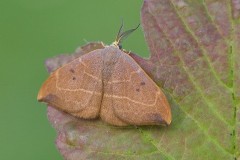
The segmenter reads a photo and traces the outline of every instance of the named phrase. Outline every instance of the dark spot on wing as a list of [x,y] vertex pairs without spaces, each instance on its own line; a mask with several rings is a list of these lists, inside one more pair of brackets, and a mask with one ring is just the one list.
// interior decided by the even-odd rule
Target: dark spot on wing
[[73,77],[72,80],[76,80],[76,77]]
[[140,85],[145,85],[145,82],[141,82]]
[[70,71],[71,73],[75,73],[74,69],[70,69]]
[[137,88],[136,91],[139,92],[140,90],[141,89]]

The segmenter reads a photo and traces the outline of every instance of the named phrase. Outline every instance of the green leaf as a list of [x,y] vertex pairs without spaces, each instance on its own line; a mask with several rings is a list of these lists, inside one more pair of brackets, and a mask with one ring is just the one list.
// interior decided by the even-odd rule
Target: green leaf
[[[163,87],[177,107],[174,109],[173,116],[174,117],[172,126],[176,131],[166,130],[167,137],[163,139],[169,144],[162,150],[172,156],[173,159],[233,159],[239,157],[240,132],[239,113],[239,107],[240,89],[239,82],[240,78],[239,74],[240,68],[239,62],[240,58],[240,39],[239,34],[240,30],[239,23],[239,3],[222,0],[218,1],[210,0],[200,1],[146,0],[142,10],[142,20],[146,39],[148,43],[151,53],[150,62],[146,69],[147,71],[159,85]],[[160,148],[164,144],[158,143]],[[185,150],[178,151],[180,147]],[[161,134],[154,139],[159,139]]]

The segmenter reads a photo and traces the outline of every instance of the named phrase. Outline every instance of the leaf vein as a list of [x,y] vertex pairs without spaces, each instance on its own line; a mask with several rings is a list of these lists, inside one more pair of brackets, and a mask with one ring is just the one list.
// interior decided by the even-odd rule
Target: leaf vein
[[203,53],[203,57],[204,57],[209,67],[209,69],[213,74],[216,79],[219,83],[221,85],[226,89],[229,90],[229,87],[220,79],[218,74],[215,70],[210,61],[207,55],[207,51],[204,48],[200,43],[198,39],[188,26],[181,15],[179,13],[176,7],[172,1],[173,0],[168,1],[170,2],[173,7],[173,8],[175,12],[178,16],[183,25],[188,32],[196,42],[198,44],[199,48],[202,52]]

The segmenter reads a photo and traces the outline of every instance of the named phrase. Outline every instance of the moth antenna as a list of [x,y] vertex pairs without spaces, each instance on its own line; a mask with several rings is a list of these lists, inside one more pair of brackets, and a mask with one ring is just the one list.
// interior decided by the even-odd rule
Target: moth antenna
[[120,43],[125,39],[133,32],[138,29],[138,28],[140,25],[139,23],[137,27],[126,31],[120,34],[119,40],[119,44]]
[[122,18],[122,22],[117,35],[115,41],[117,41],[122,33],[123,31],[124,23]]
[[118,46],[121,50],[122,46],[121,44],[124,39],[125,39],[140,26],[140,24],[137,24],[139,25],[135,28],[122,32],[123,28],[123,22],[122,20],[122,24],[120,28],[116,38],[114,42],[112,43],[117,46]]

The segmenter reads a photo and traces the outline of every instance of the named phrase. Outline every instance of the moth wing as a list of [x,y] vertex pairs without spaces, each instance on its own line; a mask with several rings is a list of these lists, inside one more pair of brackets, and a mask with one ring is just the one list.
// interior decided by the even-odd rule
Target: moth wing
[[99,114],[102,96],[102,60],[101,49],[97,49],[74,60],[63,66],[52,73],[49,78],[45,81],[40,90],[38,94],[38,100],[46,103],[51,106],[67,112],[75,116],[88,119],[91,118],[96,118]]
[[113,113],[108,116],[109,120],[114,119],[115,121],[115,125],[122,125],[120,126],[129,125],[169,125],[171,122],[171,110],[167,100],[164,94],[151,78],[147,75],[144,71],[130,56],[125,53],[121,51],[119,58],[113,71],[111,77],[108,82],[104,89],[103,102],[110,105]]

